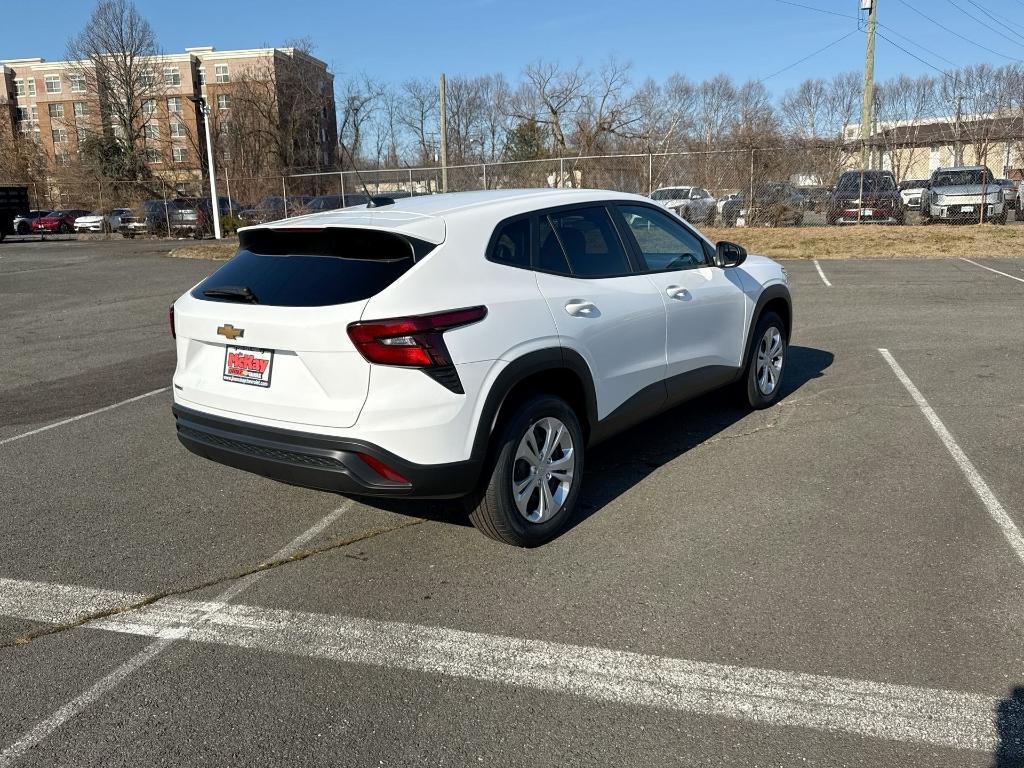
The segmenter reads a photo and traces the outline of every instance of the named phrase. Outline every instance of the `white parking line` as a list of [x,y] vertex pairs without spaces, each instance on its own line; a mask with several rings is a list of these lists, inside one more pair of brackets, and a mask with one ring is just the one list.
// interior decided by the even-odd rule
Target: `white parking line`
[[819,262],[817,259],[813,259],[813,262],[822,281],[828,287],[832,287],[831,282],[827,279]]
[[[207,603],[184,620],[153,634],[158,639],[41,721],[0,753],[0,768],[9,768],[30,749],[37,745],[52,733],[100,699],[134,673],[148,664],[177,640],[184,639],[204,622],[209,621],[232,599],[262,578],[267,571],[258,571],[240,579],[218,595],[212,603]],[[266,562],[270,562],[288,557],[335,522],[355,502],[348,501],[301,534]],[[118,594],[107,590],[95,590],[88,600],[77,604],[73,614],[66,615],[61,621],[67,621],[93,610],[96,604],[127,605],[139,598],[128,593]],[[62,615],[59,606],[60,590],[53,590],[42,599],[50,601],[50,606],[41,613],[38,620],[53,621],[53,618],[40,618],[44,615]],[[12,598],[18,602],[17,591],[9,589],[14,582],[0,579],[6,604]],[[26,606],[33,604],[31,597],[23,594],[21,598]],[[64,615],[69,606],[65,602]],[[9,615],[24,615],[18,612]]]
[[134,402],[168,391],[170,387],[163,387],[89,412],[77,415],[61,421],[38,428],[24,433],[0,440],[0,446],[38,434],[85,418],[109,411]]
[[964,257],[960,257],[960,260],[970,263],[981,268],[1005,277],[1024,283],[1024,278],[1019,277],[997,270]]
[[[531,689],[627,705],[666,709],[778,726],[793,726],[967,750],[991,751],[998,742],[994,721],[999,698],[971,693],[693,661],[591,647],[401,623],[212,602],[194,601],[171,597],[136,611],[90,622],[90,628],[158,638],[107,686],[108,690],[180,636],[192,641],[330,661],[378,666]],[[2,579],[0,583],[0,613],[35,620],[80,614],[82,608],[110,600],[112,593],[104,590]],[[81,709],[64,705],[72,715]]]
[[1004,508],[976,468],[917,388],[887,349],[879,348],[878,350],[908,392],[955,461],[992,518],[1001,530],[1019,559],[1024,563],[1024,535],[1006,512]]

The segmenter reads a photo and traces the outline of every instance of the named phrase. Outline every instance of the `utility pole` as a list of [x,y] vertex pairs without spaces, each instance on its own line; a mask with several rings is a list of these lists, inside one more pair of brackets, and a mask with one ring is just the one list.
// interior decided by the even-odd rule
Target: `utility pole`
[[861,0],[861,10],[868,10],[866,54],[864,69],[864,87],[861,122],[861,139],[862,143],[861,160],[861,170],[867,170],[869,163],[869,143],[871,135],[873,103],[875,46],[877,18],[877,8],[878,0]]
[[[954,128],[954,155],[953,162],[954,166],[959,166],[963,164],[963,150],[961,136],[963,95],[958,93],[956,96],[956,110]],[[957,79],[957,88],[959,88],[959,83]]]
[[440,143],[440,149],[442,172],[442,192],[448,192],[448,175],[447,134],[446,111],[446,86],[444,73],[441,73],[439,83]]

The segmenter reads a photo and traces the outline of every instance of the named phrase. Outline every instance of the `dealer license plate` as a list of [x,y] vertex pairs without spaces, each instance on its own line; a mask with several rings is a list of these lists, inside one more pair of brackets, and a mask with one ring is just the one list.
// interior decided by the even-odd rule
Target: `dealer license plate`
[[966,213],[970,213],[974,211],[974,207],[972,206],[961,206],[961,212]]
[[228,345],[226,349],[223,377],[225,381],[251,385],[265,388],[270,386],[274,350],[268,350]]

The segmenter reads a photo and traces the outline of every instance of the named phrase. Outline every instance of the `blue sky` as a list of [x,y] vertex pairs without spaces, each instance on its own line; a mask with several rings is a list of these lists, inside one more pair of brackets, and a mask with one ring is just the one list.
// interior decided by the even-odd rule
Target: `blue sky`
[[[397,82],[414,75],[434,77],[442,70],[452,75],[502,71],[513,80],[523,65],[538,57],[596,65],[610,53],[633,63],[635,81],[680,72],[697,81],[724,71],[737,80],[765,78],[856,29],[856,21],[767,0],[679,0],[665,3],[607,2],[603,0],[443,0],[374,2],[339,0],[138,0],[139,7],[154,25],[163,49],[172,53],[194,45],[211,45],[224,49],[279,45],[291,38],[311,36],[317,51],[339,77],[364,71],[381,80]],[[959,66],[986,61],[1001,66],[1009,61],[960,40],[915,14],[908,4],[974,41],[1010,57],[1024,57],[1024,0],[933,0],[878,0],[882,32],[936,66],[950,68],[936,54]],[[4,23],[0,29],[0,59],[33,56],[62,59],[65,40],[85,23],[94,4],[89,0],[49,0],[45,24],[22,23],[38,17],[41,0],[2,0]],[[862,68],[864,36],[857,32],[831,49],[765,81],[777,95],[806,78]],[[879,79],[903,72],[914,74],[935,71],[879,39],[877,69]],[[805,5],[855,17],[859,0],[793,0]],[[893,33],[900,33],[933,52],[914,47]],[[957,5],[999,32],[970,19]],[[999,18],[999,22],[983,15],[978,6]]]

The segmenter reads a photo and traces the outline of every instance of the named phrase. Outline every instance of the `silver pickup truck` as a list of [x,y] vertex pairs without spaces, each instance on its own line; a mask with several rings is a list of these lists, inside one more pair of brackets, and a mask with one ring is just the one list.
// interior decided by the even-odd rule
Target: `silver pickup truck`
[[939,222],[990,222],[1004,225],[1007,221],[1007,211],[1002,188],[987,167],[982,166],[939,168],[932,175],[927,192],[927,205],[922,204],[922,216],[924,223]]

